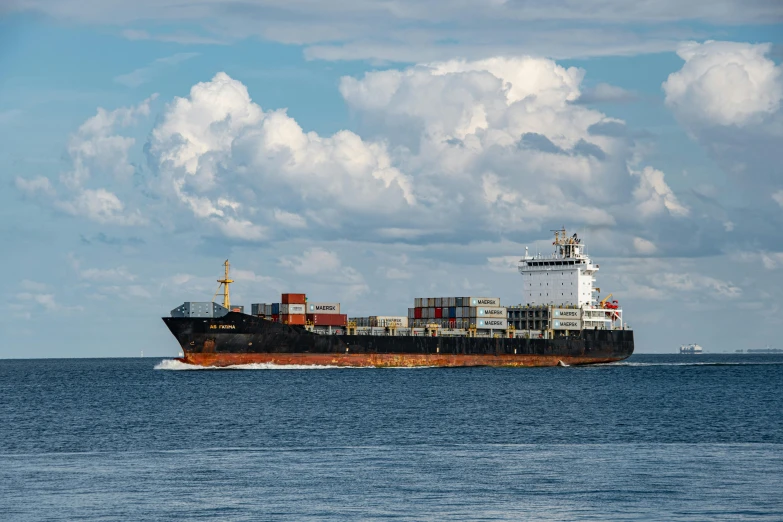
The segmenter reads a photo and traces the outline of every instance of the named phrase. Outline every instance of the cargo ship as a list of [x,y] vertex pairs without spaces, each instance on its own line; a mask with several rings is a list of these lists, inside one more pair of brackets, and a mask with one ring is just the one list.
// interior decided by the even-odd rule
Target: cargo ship
[[[185,302],[162,319],[180,344],[182,352],[181,362],[209,367],[222,367],[255,363],[363,367],[446,367],[485,366],[502,367],[567,366],[613,362],[628,358],[634,351],[633,332],[623,320],[623,314],[617,300],[601,299],[594,284],[599,265],[592,262],[576,234],[570,236],[562,229],[555,232],[553,254],[528,255],[527,248],[517,267],[522,277],[523,304],[503,307],[498,297],[455,297],[415,298],[406,315],[351,317],[341,313],[340,303],[310,302],[305,294],[286,293],[278,303],[254,303],[248,315],[243,307],[230,305],[229,261],[224,262],[224,273],[212,302]],[[222,291],[223,304],[213,301]]]
[[703,353],[703,349],[700,345],[693,343],[689,344],[680,346],[679,350],[679,354],[684,355],[699,355]]

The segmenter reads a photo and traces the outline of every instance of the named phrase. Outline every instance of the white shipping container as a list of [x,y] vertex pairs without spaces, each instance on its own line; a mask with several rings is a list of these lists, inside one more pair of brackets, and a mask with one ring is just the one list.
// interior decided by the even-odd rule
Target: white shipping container
[[340,303],[330,302],[308,302],[306,306],[308,314],[340,314]]
[[[488,297],[470,297],[468,298],[463,298],[463,304],[465,306],[475,307],[479,306],[494,307],[500,307],[500,298]],[[464,300],[465,299],[469,300],[466,303]]]
[[552,321],[552,329],[557,330],[582,330],[581,321],[577,320],[567,319],[556,319]]
[[435,307],[435,298],[427,298],[427,307]]
[[301,314],[305,314],[305,304],[294,304],[282,305],[280,306],[287,306],[287,314],[292,315]]
[[370,318],[371,326],[384,328],[392,326],[401,327],[408,327],[408,318],[403,316],[371,316]]
[[504,307],[476,307],[471,309],[471,317],[476,317],[481,318],[485,317],[500,318],[507,319],[507,309]]
[[422,307],[422,298],[415,298],[414,301],[414,307],[418,308]]
[[456,307],[456,317],[459,318],[463,318],[463,307]]
[[508,322],[507,319],[503,319],[487,318],[486,319],[479,318],[476,322],[477,329],[490,330],[488,329],[497,330],[506,330],[508,326]]
[[451,307],[455,307],[456,305],[456,298],[454,297],[449,297],[447,306]]
[[435,307],[442,307],[442,298],[438,297],[439,298],[435,298]]
[[558,319],[570,319],[577,320],[581,319],[581,309],[552,309],[552,317]]

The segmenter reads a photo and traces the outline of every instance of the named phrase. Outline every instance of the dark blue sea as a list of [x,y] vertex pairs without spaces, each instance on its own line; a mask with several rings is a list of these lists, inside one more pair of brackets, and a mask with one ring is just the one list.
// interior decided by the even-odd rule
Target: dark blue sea
[[279,369],[181,371],[183,364],[157,359],[0,360],[0,520],[386,520],[783,520],[783,355],[635,355],[626,362],[606,366],[522,369]]

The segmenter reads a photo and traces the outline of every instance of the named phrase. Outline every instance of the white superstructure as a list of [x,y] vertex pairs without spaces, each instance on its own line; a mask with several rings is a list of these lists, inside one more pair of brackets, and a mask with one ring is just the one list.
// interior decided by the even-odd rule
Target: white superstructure
[[681,354],[703,354],[703,349],[700,345],[693,343],[694,344],[683,345],[680,347],[679,352]]
[[[526,253],[519,263],[519,271],[523,278],[523,307],[544,307],[548,309],[551,322],[548,328],[557,329],[608,329],[623,327],[622,312],[616,301],[609,301],[611,294],[599,302],[597,294],[601,290],[594,286],[595,276],[599,269],[585,252],[585,247],[575,233],[570,237],[564,229],[555,231],[554,253],[548,255],[538,254],[531,256]],[[561,325],[561,319],[570,321]]]

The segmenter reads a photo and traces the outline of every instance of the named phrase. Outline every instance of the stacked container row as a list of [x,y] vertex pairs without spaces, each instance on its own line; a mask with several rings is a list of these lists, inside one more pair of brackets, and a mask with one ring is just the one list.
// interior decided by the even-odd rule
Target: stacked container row
[[267,316],[267,317],[280,314],[280,303],[274,303],[270,304],[262,303],[258,303],[256,304],[251,304],[251,314],[258,316]]
[[414,298],[414,308],[433,308],[456,307],[492,306],[496,307],[500,306],[500,299],[493,297],[440,297],[436,298]]
[[285,293],[281,295],[280,312],[280,317],[279,322],[290,325],[305,325],[305,318],[306,295],[295,293]]
[[455,307],[433,308],[428,307],[426,308],[408,308],[408,319],[421,319],[476,318],[488,317],[501,318],[507,318],[508,313],[506,307]]
[[357,327],[368,327],[387,328],[391,327],[398,328],[407,328],[409,323],[408,318],[403,316],[371,316],[367,317],[356,317],[348,319],[350,322],[354,322]]

